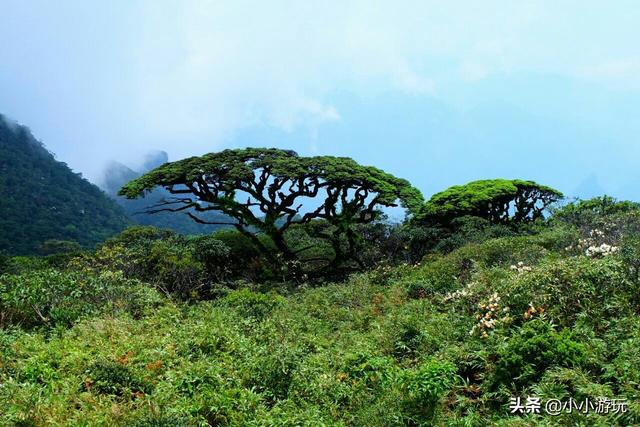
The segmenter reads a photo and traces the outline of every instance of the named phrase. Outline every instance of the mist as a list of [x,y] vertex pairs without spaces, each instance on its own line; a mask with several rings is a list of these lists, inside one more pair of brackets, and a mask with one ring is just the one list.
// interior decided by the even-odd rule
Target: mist
[[496,177],[534,179],[573,195],[586,194],[594,185],[616,197],[640,199],[637,171],[640,93],[639,9],[631,2],[561,2],[446,2],[408,2],[383,5],[366,2],[328,2],[324,4],[184,1],[136,2],[29,1],[4,1],[0,27],[0,113],[28,127],[62,161],[97,183],[107,162],[115,160],[136,168],[151,150],[165,150],[171,160],[239,146],[270,146],[293,149],[302,154],[346,155],[408,179],[428,195],[452,185],[476,179]]

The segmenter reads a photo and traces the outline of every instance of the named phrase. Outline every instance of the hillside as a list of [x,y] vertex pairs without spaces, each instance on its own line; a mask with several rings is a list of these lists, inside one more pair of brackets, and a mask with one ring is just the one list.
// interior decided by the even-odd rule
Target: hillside
[[[432,250],[418,263],[393,262],[391,243],[404,229],[391,229],[382,243],[369,242],[365,250],[379,254],[384,261],[339,283],[326,280],[310,282],[259,280],[261,265],[243,237],[229,230],[205,237],[188,237],[149,227],[132,228],[113,238],[96,251],[71,260],[66,266],[52,267],[49,259],[35,258],[28,264],[7,259],[0,281],[0,409],[6,425],[215,426],[487,426],[624,426],[640,424],[640,334],[640,205],[601,198],[565,207],[550,220],[517,230],[480,226],[474,220],[448,238],[447,250]],[[583,411],[556,408],[556,414],[546,413],[548,401],[582,405]],[[423,235],[428,229],[413,226],[406,237]],[[400,248],[400,259],[415,251],[409,245]]]
[[[120,193],[133,198],[156,189],[185,185],[195,197],[218,205],[239,220],[238,227],[203,235],[187,235],[151,226],[129,227],[92,250],[35,257],[0,257],[0,425],[206,426],[511,426],[640,425],[640,203],[603,197],[565,203],[559,190],[523,179],[484,179],[450,187],[424,201],[420,191],[407,181],[350,159],[329,156],[303,157],[289,150],[249,148],[222,151],[163,165],[129,182]],[[371,206],[398,200],[413,214],[400,224],[389,221]],[[322,217],[296,216],[296,197],[316,196]],[[236,187],[249,191],[262,203],[257,204],[237,196]],[[111,176],[125,180],[137,173],[120,166]]]
[[74,241],[85,247],[91,247],[123,229],[129,223],[122,209],[110,199],[98,188],[74,172],[64,163],[55,160],[54,156],[32,135],[28,128],[14,124],[0,114],[0,200],[0,251],[5,251],[11,254],[24,254],[35,253],[45,241],[54,239]]

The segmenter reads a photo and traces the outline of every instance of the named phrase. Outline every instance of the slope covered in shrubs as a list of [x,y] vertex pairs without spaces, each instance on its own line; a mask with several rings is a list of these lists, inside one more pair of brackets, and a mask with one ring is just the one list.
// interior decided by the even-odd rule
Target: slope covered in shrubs
[[[634,208],[597,211],[591,206],[573,207],[549,220],[514,230],[470,220],[455,229],[439,230],[377,224],[369,230],[370,269],[334,283],[291,276],[266,266],[251,244],[229,231],[195,239],[152,228],[131,228],[95,251],[63,260],[6,259],[0,285],[0,412],[6,425],[121,425],[125,426],[268,425],[400,425],[505,425],[635,425],[640,423],[640,304],[638,210]],[[602,397],[626,399],[629,411],[620,414],[564,413],[558,416],[508,413],[511,397],[528,397],[584,400]],[[594,251],[604,245],[613,249]]]

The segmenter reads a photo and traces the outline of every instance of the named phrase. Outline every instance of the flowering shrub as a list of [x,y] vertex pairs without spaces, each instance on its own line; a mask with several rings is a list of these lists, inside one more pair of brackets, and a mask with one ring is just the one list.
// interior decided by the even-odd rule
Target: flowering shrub
[[[588,236],[578,240],[577,249],[582,252],[587,256],[593,258],[607,256],[618,252],[619,248],[606,242],[611,239],[610,238],[607,233],[597,228],[588,231]],[[564,250],[569,251],[574,250],[573,246],[569,246]]]
[[[495,283],[495,291],[502,295],[514,313],[526,313],[532,304],[537,309],[543,306],[546,314],[555,322],[564,326],[573,326],[579,313],[583,313],[594,318],[608,318],[616,313],[620,314],[634,309],[629,300],[635,294],[628,280],[624,265],[613,257],[609,257],[592,259],[584,256],[579,257],[552,259],[543,263],[525,274],[516,274]],[[611,295],[616,295],[615,300]]]
[[517,271],[519,273],[529,272],[532,271],[532,267],[531,266],[527,266],[522,262],[518,262],[517,264],[513,265],[510,266],[510,270],[515,271]]
[[478,334],[483,338],[487,338],[492,331],[500,324],[505,325],[510,323],[511,319],[509,315],[509,307],[505,307],[501,308],[500,303],[500,297],[495,293],[490,296],[487,302],[478,304],[479,311],[476,315],[477,324],[474,325],[470,332],[471,335]]
[[542,315],[544,312],[546,310],[542,307],[536,307],[532,304],[530,302],[529,307],[525,313],[523,315],[523,319],[525,320],[529,320],[533,318],[538,315]]

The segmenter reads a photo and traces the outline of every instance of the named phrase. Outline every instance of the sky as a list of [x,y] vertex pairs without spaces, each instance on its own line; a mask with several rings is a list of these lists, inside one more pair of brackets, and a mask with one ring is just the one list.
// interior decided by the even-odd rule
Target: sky
[[293,149],[301,154],[349,156],[363,164],[374,165],[409,180],[427,196],[453,185],[486,178],[523,178],[556,187],[569,196],[588,197],[605,192],[616,197],[640,200],[640,42],[640,8],[635,1],[392,1],[327,1],[307,2],[112,0],[105,2],[81,0],[1,0],[0,5],[0,113],[28,127],[56,157],[97,184],[108,161],[115,160],[136,168],[149,150],[165,150],[173,160],[234,147],[263,146]]

